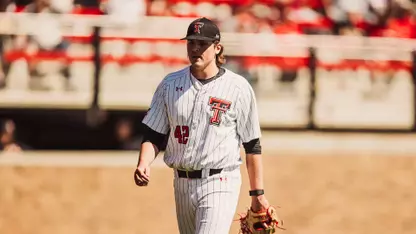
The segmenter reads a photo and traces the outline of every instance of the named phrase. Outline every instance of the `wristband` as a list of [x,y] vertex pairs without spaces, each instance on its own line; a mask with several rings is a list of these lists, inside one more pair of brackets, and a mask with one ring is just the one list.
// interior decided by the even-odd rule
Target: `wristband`
[[258,189],[256,190],[250,190],[249,193],[250,196],[257,196],[262,195],[264,194],[264,190],[262,189]]

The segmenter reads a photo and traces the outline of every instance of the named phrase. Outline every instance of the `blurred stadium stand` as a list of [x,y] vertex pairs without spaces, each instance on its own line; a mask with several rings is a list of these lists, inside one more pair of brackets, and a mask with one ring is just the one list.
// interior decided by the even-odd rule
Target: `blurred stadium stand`
[[188,64],[184,43],[180,40],[193,17],[205,16],[217,21],[222,30],[228,67],[246,77],[257,93],[262,127],[276,129],[317,130],[321,129],[366,131],[370,130],[413,131],[415,127],[415,86],[416,8],[414,2],[406,0],[225,0],[198,1],[194,0],[108,0],[104,1],[60,0],[1,1],[0,32],[1,38],[0,101],[0,118],[15,120],[17,135],[34,149],[121,149],[123,144],[117,140],[115,128],[122,118],[134,119],[134,132],[140,136],[140,121],[148,107],[153,91],[164,75]]

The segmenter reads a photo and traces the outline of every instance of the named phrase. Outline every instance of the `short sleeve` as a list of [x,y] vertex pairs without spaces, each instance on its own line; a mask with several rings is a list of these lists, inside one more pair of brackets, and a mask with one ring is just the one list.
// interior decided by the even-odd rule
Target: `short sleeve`
[[162,81],[157,88],[153,96],[149,110],[148,110],[146,115],[143,120],[142,123],[147,125],[148,127],[157,132],[163,134],[167,134],[167,133],[169,129],[169,125],[166,106],[165,99],[165,91],[166,91],[164,82]]
[[251,142],[250,141],[261,137],[261,131],[260,126],[257,106],[255,94],[251,86],[247,85],[245,90],[241,90],[240,96],[237,103],[238,107],[237,123],[237,132],[241,139],[243,143]]

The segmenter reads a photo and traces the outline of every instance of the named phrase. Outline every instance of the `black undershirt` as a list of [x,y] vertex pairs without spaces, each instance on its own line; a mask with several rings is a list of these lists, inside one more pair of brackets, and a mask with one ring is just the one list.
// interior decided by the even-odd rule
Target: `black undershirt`
[[164,143],[167,136],[166,134],[162,134],[153,130],[145,124],[143,124],[144,128],[143,135],[142,144],[146,142],[149,142],[153,144],[160,150],[163,148],[164,148]]
[[225,69],[221,67],[220,66],[218,73],[214,76],[210,78],[206,79],[196,79],[199,81],[204,85],[210,82],[215,80],[220,77],[225,73]]

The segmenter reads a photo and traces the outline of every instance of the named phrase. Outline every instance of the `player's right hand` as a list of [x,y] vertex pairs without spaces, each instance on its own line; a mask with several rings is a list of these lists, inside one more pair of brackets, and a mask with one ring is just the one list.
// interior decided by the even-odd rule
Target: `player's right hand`
[[147,186],[149,182],[150,176],[150,168],[149,166],[145,166],[139,165],[136,169],[134,175],[134,179],[137,186]]

